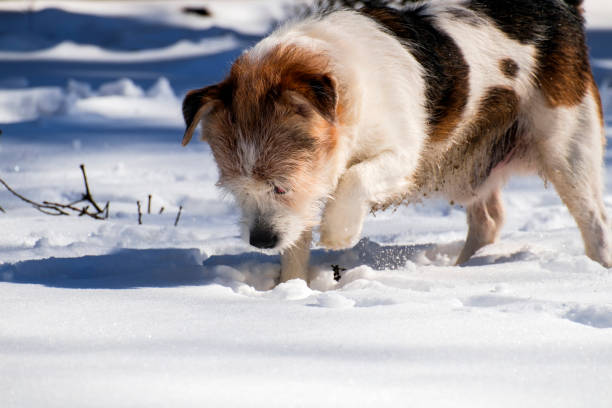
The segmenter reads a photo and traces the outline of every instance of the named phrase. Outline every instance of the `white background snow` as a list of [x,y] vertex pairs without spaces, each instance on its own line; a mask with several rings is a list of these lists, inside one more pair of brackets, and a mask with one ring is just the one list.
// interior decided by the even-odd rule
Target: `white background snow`
[[[267,32],[285,11],[283,1],[219,0],[205,2],[214,15],[210,19],[180,12],[183,6],[201,2],[115,2],[7,1],[0,4],[0,177],[29,199],[67,202],[78,199],[83,190],[79,164],[85,163],[93,195],[101,204],[110,201],[110,219],[103,222],[79,216],[53,217],[41,214],[2,188],[0,198],[0,268],[0,407],[203,407],[612,407],[612,273],[584,256],[580,233],[554,191],[536,177],[512,179],[504,196],[508,219],[499,243],[483,248],[465,268],[452,266],[466,232],[464,209],[434,200],[368,218],[363,239],[355,249],[341,252],[312,251],[317,276],[310,288],[300,280],[273,287],[279,271],[278,258],[254,252],[238,236],[236,207],[214,187],[217,172],[208,147],[199,142],[182,149],[181,99],[186,91],[222,79],[235,56]],[[612,137],[612,5],[606,0],[586,0],[592,60]],[[612,141],[606,153],[606,206],[612,215]],[[145,204],[151,193],[153,210],[138,226],[136,200]],[[331,264],[347,268],[339,282],[333,281]],[[179,206],[184,208],[178,227],[173,226]]]

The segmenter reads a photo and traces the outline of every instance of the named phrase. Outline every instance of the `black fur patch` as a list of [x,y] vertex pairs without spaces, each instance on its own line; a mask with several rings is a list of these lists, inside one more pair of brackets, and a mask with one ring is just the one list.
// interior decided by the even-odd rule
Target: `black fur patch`
[[554,9],[557,8],[555,0],[471,0],[467,5],[468,8],[494,21],[497,26],[510,37],[524,44],[535,44],[539,38],[545,37],[549,25],[555,21],[551,13],[555,13]]
[[469,88],[468,76],[469,68],[461,51],[452,38],[432,25],[431,18],[421,13],[427,6],[421,6],[414,9],[400,10],[384,7],[379,8],[367,7],[359,11],[365,15],[371,18],[395,35],[398,40],[408,47],[412,54],[425,70],[426,74],[426,106],[429,116],[428,120],[430,140],[435,141],[445,140],[451,133],[458,123],[467,103]]
[[500,69],[505,76],[511,79],[516,77],[518,73],[519,69],[518,65],[514,60],[510,58],[507,58],[500,61]]
[[187,127],[190,127],[197,113],[204,104],[210,100],[218,97],[219,91],[219,86],[215,85],[188,92],[183,101],[182,108],[183,117]]

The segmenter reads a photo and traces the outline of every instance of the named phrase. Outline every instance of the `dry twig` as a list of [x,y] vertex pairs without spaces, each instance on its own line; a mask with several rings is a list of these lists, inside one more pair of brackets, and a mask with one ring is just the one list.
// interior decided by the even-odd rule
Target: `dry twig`
[[181,206],[180,205],[179,210],[176,217],[174,225],[176,227],[178,225],[180,218],[183,207]]
[[138,215],[138,224],[141,225],[142,225],[142,216],[141,205],[140,201],[137,201]]
[[341,273],[347,270],[346,268],[343,268],[338,265],[331,265],[333,272],[333,277],[335,281],[339,281],[341,278]]
[[[68,204],[64,204],[46,201],[42,203],[38,203],[25,197],[14,190],[3,180],[0,177],[0,182],[11,193],[23,201],[31,205],[36,209],[44,214],[56,216],[66,215],[70,215],[69,211],[76,213],[80,216],[88,216],[92,218],[102,220],[108,218],[109,212],[109,202],[107,202],[104,208],[101,208],[93,198],[88,183],[85,167],[82,163],[80,166],[83,175],[85,187],[85,192],[80,199]],[[89,211],[90,204],[80,208],[75,205],[84,202],[88,202],[94,207],[95,211]]]

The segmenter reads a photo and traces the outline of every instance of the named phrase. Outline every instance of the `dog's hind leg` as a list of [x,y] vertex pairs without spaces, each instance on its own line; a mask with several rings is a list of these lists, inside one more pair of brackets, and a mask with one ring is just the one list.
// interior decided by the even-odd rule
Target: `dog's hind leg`
[[468,261],[473,254],[479,249],[496,241],[504,221],[504,211],[501,199],[501,192],[498,188],[487,199],[478,201],[468,206],[467,211],[468,233],[465,244],[456,262],[458,266]]
[[562,200],[574,218],[581,232],[587,256],[607,267],[612,267],[612,242],[610,238],[610,228],[602,199],[601,188],[595,180],[589,182],[588,178],[592,176],[595,179],[599,179],[600,170],[598,165],[588,166],[591,170],[578,170],[569,161],[563,165],[554,165],[547,168],[545,174],[555,187]]
[[281,268],[280,283],[293,279],[302,279],[308,282],[309,278],[308,274],[309,268],[310,245],[312,240],[312,230],[305,230],[302,234],[299,240],[295,244],[295,245],[282,252],[281,259]]
[[537,158],[540,173],[553,184],[561,199],[575,219],[582,236],[587,256],[607,267],[612,267],[612,239],[610,227],[603,201],[602,159],[605,142],[603,135],[603,117],[598,102],[598,97],[594,83],[579,105],[568,107],[546,108],[542,102],[538,103],[539,108],[531,109],[535,114],[532,118],[535,145],[537,149]]
[[[540,146],[541,171],[546,178],[552,182],[561,199],[567,207],[574,218],[580,230],[584,243],[586,255],[606,267],[612,267],[612,243],[610,226],[603,201],[602,161],[603,155],[602,130],[598,120],[587,111],[579,114],[574,127],[560,137],[546,139]],[[585,111],[586,103],[579,107]]]

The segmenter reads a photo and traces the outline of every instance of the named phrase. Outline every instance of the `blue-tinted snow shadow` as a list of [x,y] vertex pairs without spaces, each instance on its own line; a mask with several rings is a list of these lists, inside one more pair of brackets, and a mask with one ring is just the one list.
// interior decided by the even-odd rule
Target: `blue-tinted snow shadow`
[[[609,46],[612,38],[612,30],[606,30],[602,29],[600,30],[587,30],[587,44],[589,48],[589,52],[590,58],[596,60],[600,59],[607,60],[612,58],[612,47]],[[612,80],[612,70],[607,69],[598,65],[595,62],[592,67],[594,77],[598,85],[601,85]]]
[[612,30],[606,29],[593,29],[591,30],[587,30],[587,44],[589,48],[589,54],[591,58],[612,58],[612,50],[610,47],[610,40],[612,37]]
[[602,329],[608,329],[612,328],[612,308],[608,305],[573,305],[562,317],[568,320],[584,325]]
[[116,51],[134,51],[166,47],[183,40],[196,41],[206,38],[220,37],[229,34],[241,40],[253,40],[254,36],[219,27],[196,29],[140,19],[121,16],[82,14],[60,9],[46,8],[38,11],[28,12],[4,11],[0,13],[0,51],[33,51],[49,48],[66,41],[77,42],[81,44],[93,45]]
[[65,86],[68,79],[83,81],[96,88],[103,83],[123,77],[130,78],[140,86],[148,88],[161,76],[167,77],[176,93],[181,96],[186,90],[220,81],[227,73],[232,62],[245,48],[255,44],[262,36],[245,34],[231,29],[214,26],[204,29],[194,29],[134,18],[81,14],[50,8],[30,13],[0,11],[0,51],[32,51],[50,48],[67,41],[85,45],[94,45],[107,50],[127,52],[164,48],[182,41],[197,42],[201,40],[230,37],[236,40],[238,46],[234,49],[206,55],[137,62],[79,61],[76,54],[73,60],[2,61],[0,65],[0,83],[3,87],[15,83],[16,87],[55,86]]
[[495,254],[474,256],[461,266],[466,267],[473,267],[507,263],[522,262],[532,261],[537,259],[537,255],[527,249],[523,249],[509,254]]
[[[257,252],[249,252],[230,255],[215,255],[208,257],[197,249],[169,249],[123,249],[107,255],[32,260],[0,265],[0,282],[31,284],[78,289],[122,289],[142,287],[166,287],[204,285],[214,282],[225,284],[229,275],[217,267],[224,266],[250,274],[254,281],[259,281],[258,274],[280,274],[280,255],[269,255]],[[329,251],[322,249],[311,250],[311,265],[321,270],[331,270],[333,265],[338,265],[342,268],[349,269],[365,265],[377,270],[398,269],[405,267],[408,262],[421,263],[423,259],[433,260],[443,258],[450,262],[455,259],[464,242],[459,241],[447,244],[383,245],[364,238],[354,248],[338,251]],[[535,255],[526,250],[512,254],[494,255],[475,257],[465,265],[470,267],[511,262],[519,262],[533,259]]]
[[205,284],[211,280],[202,264],[203,256],[198,249],[123,249],[111,254],[96,256],[86,256],[75,258],[54,258],[24,261],[13,264],[0,264],[0,281],[15,283],[36,284],[54,287],[81,289],[122,289],[140,287],[167,287]]
[[3,61],[0,65],[0,79],[5,80],[9,78],[21,78],[29,87],[48,86],[66,86],[68,79],[73,79],[87,83],[95,89],[103,83],[115,80],[119,78],[129,78],[141,87],[148,88],[161,76],[168,78],[176,94],[181,95],[189,89],[197,88],[217,82],[224,78],[229,71],[231,64],[241,53],[244,48],[255,42],[241,42],[238,48],[213,54],[190,57],[185,57],[154,61],[132,62],[78,61],[46,60],[34,61]]
[[52,117],[39,119],[32,121],[9,124],[3,124],[1,128],[3,132],[1,142],[6,143],[34,143],[42,145],[53,145],[70,144],[75,140],[80,140],[84,142],[84,146],[105,146],[112,148],[128,146],[133,143],[151,142],[172,144],[179,146],[182,139],[184,130],[183,126],[172,127],[168,126],[144,126],[137,123],[122,123],[118,125],[113,125],[112,120],[106,119],[111,124],[105,124],[93,121],[89,122],[71,122],[60,117]]
[[[88,256],[73,258],[55,258],[32,260],[0,265],[0,282],[39,284],[52,287],[87,289],[122,289],[140,287],[169,287],[189,285],[200,285],[210,283],[219,277],[216,267],[223,265],[241,270],[256,268],[257,265],[277,265],[280,272],[280,260],[278,255],[268,255],[256,252],[250,252],[231,255],[216,255],[208,258],[197,249],[124,249],[108,255]],[[397,269],[405,266],[406,262],[413,260],[423,251],[439,251],[439,247],[433,244],[415,245],[395,245],[383,246],[364,238],[353,248],[341,251],[312,250],[310,264],[331,270],[331,265],[335,264],[347,269],[362,265],[367,265],[375,269]],[[249,273],[258,273],[255,269]]]
[[[359,243],[352,248],[338,251],[319,249],[311,249],[310,261],[311,265],[329,268],[333,265],[338,265],[343,268],[348,269],[363,265],[379,270],[388,269],[398,269],[404,267],[408,261],[415,261],[420,253],[434,250],[439,247],[434,244],[400,245],[381,245],[364,237]],[[262,253],[250,252],[234,255],[214,255],[204,261],[204,266],[211,267],[223,265],[233,267],[237,267],[255,262],[260,263],[280,263],[280,257],[276,255],[267,255]]]

